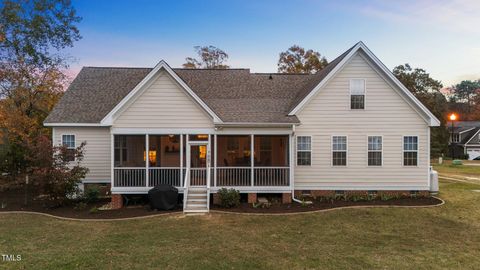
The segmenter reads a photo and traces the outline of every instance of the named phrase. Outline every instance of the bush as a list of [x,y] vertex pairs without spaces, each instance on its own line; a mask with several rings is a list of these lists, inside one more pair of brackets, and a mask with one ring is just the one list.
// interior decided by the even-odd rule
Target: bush
[[84,200],[88,203],[97,202],[99,199],[100,191],[98,187],[94,186],[93,187],[87,188],[85,192],[84,193]]
[[[45,137],[41,137],[38,141],[34,153],[36,154],[31,157],[35,162],[35,167],[32,168],[32,182],[45,192],[52,201],[58,204],[62,204],[69,200],[76,197],[79,191],[78,186],[85,177],[88,172],[88,168],[81,166],[84,156],[84,148],[86,143],[84,142],[71,153],[65,146],[56,146],[52,147],[51,141]],[[73,154],[75,161],[70,161]]]
[[240,202],[240,195],[239,191],[236,190],[232,188],[233,189],[230,189],[222,188],[218,190],[218,193],[220,201],[220,205],[225,208],[230,208],[239,206]]
[[99,209],[96,207],[92,207],[89,211],[90,214],[94,214],[98,213]]

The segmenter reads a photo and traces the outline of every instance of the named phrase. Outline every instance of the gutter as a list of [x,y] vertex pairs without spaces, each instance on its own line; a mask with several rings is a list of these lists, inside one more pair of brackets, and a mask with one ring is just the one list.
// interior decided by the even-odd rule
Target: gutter
[[222,123],[215,124],[215,126],[222,127],[288,127],[298,125],[301,123],[265,123],[245,122],[224,122]]
[[[292,186],[291,184],[292,190],[291,189],[292,195],[292,201],[299,203],[304,203],[300,200],[295,198],[294,187],[294,182],[295,181],[291,180],[292,182]],[[294,125],[293,124],[292,131],[292,135],[294,138],[296,126]]]

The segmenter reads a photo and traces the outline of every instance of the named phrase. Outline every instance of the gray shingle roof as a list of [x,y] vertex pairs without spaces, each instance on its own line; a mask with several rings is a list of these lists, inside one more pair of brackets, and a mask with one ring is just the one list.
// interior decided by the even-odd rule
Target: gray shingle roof
[[[314,88],[351,50],[350,48],[321,71],[313,75],[305,74],[270,74],[250,73],[249,69],[228,69],[224,70],[208,69],[172,69],[224,122],[241,123],[299,123],[298,117],[286,115]],[[46,119],[44,123],[98,123],[153,69],[149,68],[88,67],[84,67],[73,81],[64,95]]]

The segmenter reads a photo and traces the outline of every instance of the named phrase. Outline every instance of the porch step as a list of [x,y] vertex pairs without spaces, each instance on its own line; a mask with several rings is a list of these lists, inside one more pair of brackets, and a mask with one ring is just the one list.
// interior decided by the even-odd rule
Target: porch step
[[203,213],[208,212],[208,193],[206,188],[189,188],[187,192],[187,196],[184,200],[185,205],[184,212],[187,213]]

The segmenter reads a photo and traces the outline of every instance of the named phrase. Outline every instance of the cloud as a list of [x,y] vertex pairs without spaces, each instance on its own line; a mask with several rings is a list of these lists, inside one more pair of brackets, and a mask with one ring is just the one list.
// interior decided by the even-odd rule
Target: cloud
[[466,0],[440,1],[426,0],[416,1],[412,0],[402,1],[382,1],[376,0],[367,4],[358,5],[356,8],[366,16],[379,18],[388,21],[406,23],[431,27],[437,30],[445,30],[462,33],[480,34],[480,15],[480,1],[476,0]]

